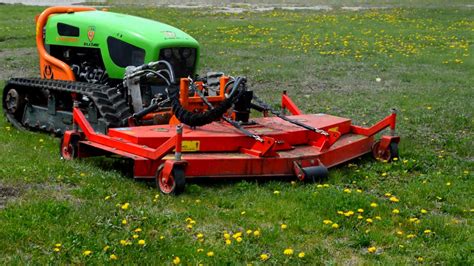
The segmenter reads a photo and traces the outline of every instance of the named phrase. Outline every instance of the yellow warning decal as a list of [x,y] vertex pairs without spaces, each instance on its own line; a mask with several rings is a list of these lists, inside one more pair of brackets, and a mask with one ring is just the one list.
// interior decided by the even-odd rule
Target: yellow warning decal
[[327,131],[338,132],[339,127],[334,127],[332,128],[331,128]]
[[182,143],[182,151],[184,152],[188,152],[199,151],[200,149],[200,141],[194,140],[183,140]]

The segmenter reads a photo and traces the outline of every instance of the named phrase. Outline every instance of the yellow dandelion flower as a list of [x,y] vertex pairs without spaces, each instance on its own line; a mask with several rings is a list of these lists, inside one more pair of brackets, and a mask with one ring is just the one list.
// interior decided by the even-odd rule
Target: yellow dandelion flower
[[261,260],[264,261],[268,260],[269,259],[269,255],[267,254],[261,254],[260,257]]
[[195,202],[196,203],[201,203],[201,200],[200,199],[196,199]]
[[224,237],[225,239],[229,239],[231,237],[230,234],[226,233],[225,232]]
[[289,256],[293,255],[294,251],[292,248],[288,248],[284,250],[283,254]]
[[60,252],[60,248],[56,247],[52,250],[55,252]]
[[105,247],[104,245],[103,251],[105,252],[109,250],[110,248],[109,244],[108,246],[107,244]]
[[374,202],[373,202],[369,205],[374,208],[378,207],[378,204]]
[[392,212],[394,214],[398,214],[401,212],[397,209],[393,209]]
[[247,212],[243,211],[242,210],[241,215],[245,215],[246,213]]
[[276,190],[273,192],[273,194],[278,195],[280,194],[280,191]]
[[447,182],[446,185],[447,186],[451,186],[451,182]]
[[107,201],[108,200],[112,197],[111,196],[107,196],[103,199]]
[[231,245],[232,241],[230,239],[226,239],[225,241],[226,245]]
[[281,226],[281,229],[285,230],[283,229],[287,229],[288,226],[285,224],[281,224],[280,228]]
[[236,237],[236,241],[239,243],[242,242],[243,238],[242,240],[242,237],[238,237],[237,239]]
[[213,257],[214,256],[214,252],[210,251],[205,254],[209,257]]
[[138,245],[143,245],[141,246],[145,245],[145,240],[141,239],[138,241]]
[[422,257],[418,257],[417,260],[419,262],[423,262],[424,260],[424,258]]
[[323,224],[328,225],[334,223],[330,220],[323,220]]
[[415,236],[414,234],[409,234],[408,236],[407,234],[407,239],[411,239],[416,237]]
[[347,188],[342,191],[345,193],[351,193],[351,190]]
[[193,221],[193,219],[189,217],[188,217],[184,220],[189,223],[189,222]]
[[330,187],[330,185],[328,184],[323,184],[323,187],[326,188]]
[[369,218],[367,218],[366,221],[368,223],[373,223],[373,219]]
[[388,192],[383,195],[387,197],[388,197],[392,196],[392,194]]
[[92,251],[88,250],[85,250],[83,253],[84,256],[88,256],[92,254]]
[[388,199],[392,202],[396,202],[394,203],[399,202],[399,199],[397,197],[393,196]]
[[125,219],[123,219],[121,223],[124,225],[128,224],[127,223],[127,220]]
[[337,229],[339,228],[339,225],[337,223],[333,223],[331,226],[332,228]]
[[386,177],[387,175],[387,173],[385,172],[381,174],[382,177]]
[[201,233],[199,233],[195,236],[198,238],[202,238],[205,236]]
[[323,185],[319,184],[318,183],[317,188],[323,188]]
[[358,209],[357,210],[358,213],[363,213],[364,211],[364,210],[360,208]]
[[396,234],[401,236],[402,234],[403,236],[403,231],[399,230],[396,232]]
[[130,204],[128,202],[124,204],[121,206],[121,209],[126,210],[128,209]]
[[242,236],[242,232],[238,232],[234,234],[231,236],[235,239]]
[[362,190],[361,189],[357,189],[356,192],[358,193],[362,193]]
[[304,258],[305,257],[305,253],[304,252],[300,252],[298,255],[299,258]]
[[255,232],[253,233],[255,237],[259,237],[261,234],[259,230],[255,230],[257,231],[253,231]]
[[137,233],[142,232],[142,229],[141,228],[137,228],[133,231]]
[[[120,244],[124,246],[127,245],[127,241],[126,240],[120,240]],[[107,246],[108,247],[108,246]],[[108,249],[108,248],[107,248]]]
[[375,253],[377,250],[377,248],[373,246],[370,247],[366,250],[370,253]]
[[380,220],[381,220],[383,219],[379,216],[375,216],[375,219]]
[[116,260],[119,258],[114,254],[112,254],[108,257],[112,260]]
[[188,229],[192,229],[193,227],[193,225],[191,224],[189,224],[185,227]]
[[429,212],[427,210],[423,209],[422,209],[419,211],[423,214],[427,214]]
[[198,248],[197,251],[199,253],[203,252],[205,250],[201,248]]
[[357,218],[358,219],[360,220],[364,218],[362,215],[358,215]]
[[62,247],[62,244],[60,243],[56,243],[54,246],[58,248]]
[[424,230],[425,235],[426,234],[429,234],[433,232],[429,229],[428,229]]
[[134,234],[132,237],[135,239],[137,239],[139,236],[140,235]]
[[165,238],[162,234],[160,237],[160,240],[166,239]]
[[176,256],[173,260],[174,261],[172,261],[174,265],[176,265],[180,264],[181,261],[179,257]]
[[249,229],[250,230],[245,231],[247,232],[245,233],[249,235],[252,234],[253,231]]

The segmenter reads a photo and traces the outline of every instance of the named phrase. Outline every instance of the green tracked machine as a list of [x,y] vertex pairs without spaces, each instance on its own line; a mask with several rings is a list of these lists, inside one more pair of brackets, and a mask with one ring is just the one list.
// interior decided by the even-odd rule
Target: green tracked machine
[[[89,7],[51,7],[42,12],[36,19],[36,41],[40,62],[40,78],[12,78],[7,82],[3,92],[2,105],[8,121],[18,128],[50,132],[60,135],[72,127],[72,111],[74,101],[79,106],[95,129],[101,132],[106,132],[108,128],[123,126],[133,114],[138,114],[151,105],[161,99],[167,89],[174,86],[180,78],[194,77],[199,57],[199,45],[196,40],[181,30],[163,23],[133,16],[104,11],[99,11]],[[166,106],[160,106],[158,114],[141,122],[147,124],[166,123],[171,115]],[[218,79],[219,73],[215,78],[211,72],[209,77],[215,84]],[[166,84],[168,79],[172,84]]]

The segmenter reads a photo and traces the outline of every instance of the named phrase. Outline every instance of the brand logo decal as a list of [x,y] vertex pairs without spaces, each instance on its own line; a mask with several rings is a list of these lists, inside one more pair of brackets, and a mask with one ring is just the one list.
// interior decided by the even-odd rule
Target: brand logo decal
[[88,27],[87,36],[90,42],[92,42],[94,38],[95,34],[95,26],[90,26]]
[[171,31],[162,31],[162,32],[165,37],[166,38],[171,39],[175,39],[176,37],[176,33],[175,33]]

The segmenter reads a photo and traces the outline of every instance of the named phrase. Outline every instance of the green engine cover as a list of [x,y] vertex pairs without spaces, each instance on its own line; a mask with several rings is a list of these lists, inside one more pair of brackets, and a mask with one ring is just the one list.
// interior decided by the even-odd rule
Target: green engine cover
[[[86,11],[72,13],[58,14],[50,16],[45,27],[45,44],[50,45],[100,49],[100,53],[106,70],[110,78],[121,79],[124,75],[126,66],[131,64],[129,57],[133,57],[132,66],[167,58],[160,58],[160,53],[169,48],[191,48],[184,53],[189,54],[189,50],[193,51],[194,62],[190,67],[193,74],[196,70],[199,56],[199,44],[193,37],[178,29],[166,24],[151,20],[134,16],[103,11]],[[173,52],[169,49],[166,54],[170,57]],[[126,57],[121,56],[128,53]]]

